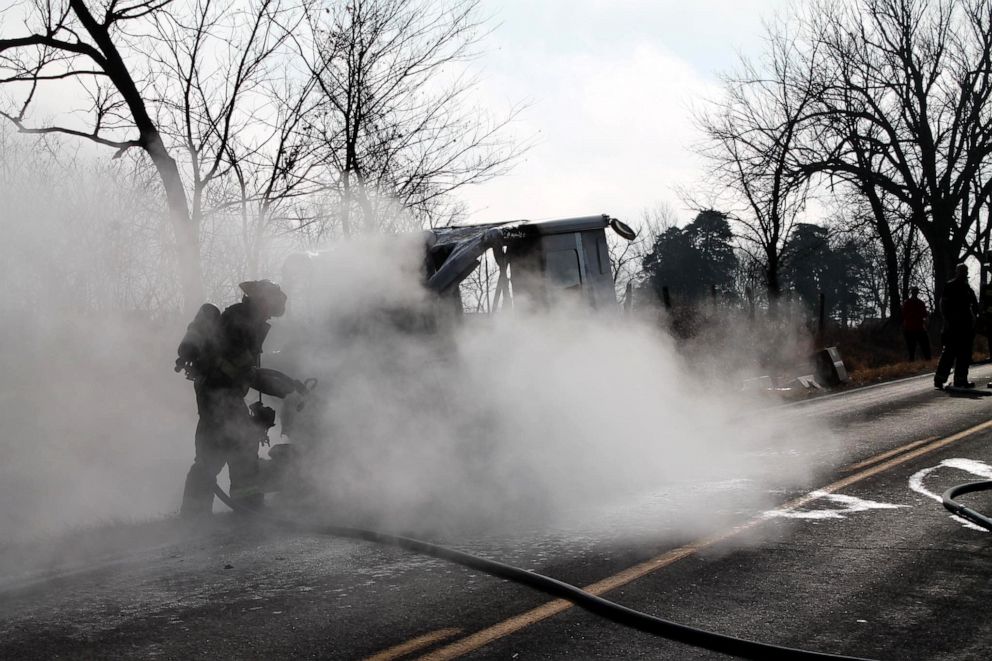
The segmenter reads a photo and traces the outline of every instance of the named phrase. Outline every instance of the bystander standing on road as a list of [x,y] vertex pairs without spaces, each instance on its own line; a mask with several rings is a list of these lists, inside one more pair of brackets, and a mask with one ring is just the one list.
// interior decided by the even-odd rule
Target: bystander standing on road
[[908,354],[909,362],[915,361],[917,345],[921,354],[924,360],[931,360],[931,354],[929,338],[927,333],[928,311],[926,305],[919,297],[919,287],[911,287],[910,296],[902,305],[902,326]]
[[950,374],[952,365],[954,370],[953,387],[974,387],[974,383],[968,382],[968,371],[970,366],[978,305],[977,299],[968,282],[968,266],[962,263],[956,267],[955,277],[946,284],[940,300],[940,308],[944,324],[941,336],[942,352],[934,378],[935,388],[942,389]]

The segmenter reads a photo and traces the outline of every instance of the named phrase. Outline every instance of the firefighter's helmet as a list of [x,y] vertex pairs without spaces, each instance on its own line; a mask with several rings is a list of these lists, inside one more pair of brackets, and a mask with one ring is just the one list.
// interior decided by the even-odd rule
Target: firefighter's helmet
[[262,302],[269,313],[273,317],[277,317],[282,316],[285,312],[287,297],[278,285],[266,279],[261,280],[241,282],[239,286],[247,298]]

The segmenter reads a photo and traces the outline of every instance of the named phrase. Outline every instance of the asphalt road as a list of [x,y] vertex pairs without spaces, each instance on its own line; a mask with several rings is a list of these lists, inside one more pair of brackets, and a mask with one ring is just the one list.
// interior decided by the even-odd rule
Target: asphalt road
[[[744,500],[736,508],[720,498],[721,516],[707,516],[697,529],[655,527],[659,504],[639,501],[592,524],[439,540],[457,548],[585,586],[627,606],[693,626],[780,645],[879,659],[992,659],[992,632],[986,614],[992,591],[990,534],[951,517],[935,498],[953,484],[992,477],[992,398],[953,397],[933,390],[927,376],[825,397],[767,411],[829,426],[843,442],[845,453],[811,453],[814,467],[801,484],[785,484],[768,495],[771,506]],[[186,529],[171,521],[77,535],[70,550],[26,549],[0,566],[0,658],[300,658],[691,659],[728,658],[623,628],[520,586],[430,558],[368,543],[288,533],[228,516],[207,529]],[[992,513],[992,494],[974,494],[966,501],[978,510]],[[707,491],[700,490],[679,507],[707,507]],[[972,370],[982,386],[992,374],[992,366]]]

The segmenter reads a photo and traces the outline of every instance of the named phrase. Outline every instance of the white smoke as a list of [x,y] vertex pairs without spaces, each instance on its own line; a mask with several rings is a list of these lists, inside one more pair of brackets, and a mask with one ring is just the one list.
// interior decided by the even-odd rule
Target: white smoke
[[[801,449],[832,447],[824,432],[800,431],[795,420],[774,422],[774,416],[755,416],[755,406],[769,406],[741,394],[736,372],[713,379],[682,359],[670,338],[642,321],[563,305],[543,311],[522,306],[490,315],[466,315],[461,323],[426,329],[416,321],[430,304],[420,288],[412,288],[421,248],[413,240],[399,253],[395,243],[378,241],[330,252],[313,261],[306,285],[305,318],[286,321],[308,330],[273,334],[286,347],[271,358],[301,378],[315,376],[322,382],[304,412],[293,416],[298,443],[315,449],[307,463],[312,481],[337,514],[352,513],[383,525],[417,529],[517,523],[558,525],[597,510],[671,491],[677,484],[694,490],[713,484],[705,512],[669,508],[670,523],[710,525],[716,497],[725,505],[763,502],[771,489],[801,482],[808,474]],[[742,351],[743,347],[724,346],[723,352]],[[739,487],[735,490],[722,489],[729,480]]]
[[[422,237],[412,235],[336,244],[313,268],[258,274],[285,283],[291,312],[275,322],[262,363],[321,381],[288,440],[314,450],[308,464],[323,515],[425,532],[481,526],[497,532],[504,525],[552,526],[595,519],[595,512],[618,512],[633,503],[675,499],[680,492],[703,498],[660,509],[654,525],[682,532],[713,523],[714,511],[767,500],[769,490],[804,481],[810,467],[807,450],[830,451],[835,445],[826,433],[755,411],[770,404],[738,393],[738,373],[722,375],[712,367],[755,348],[715,342],[706,369],[683,357],[657,324],[561,306],[541,312],[519,307],[494,314],[431,322],[431,302],[419,284]],[[185,473],[192,460],[196,414],[191,384],[172,371],[176,346],[189,320],[163,311],[175,306],[174,278],[157,219],[135,201],[147,192],[119,189],[103,176],[98,200],[88,185],[62,186],[63,195],[44,195],[48,179],[24,175],[34,186],[6,179],[2,271],[11,285],[0,292],[4,317],[0,329],[0,421],[0,537],[7,543],[75,527],[169,516],[178,510]],[[223,308],[240,298],[233,284],[212,301]]]

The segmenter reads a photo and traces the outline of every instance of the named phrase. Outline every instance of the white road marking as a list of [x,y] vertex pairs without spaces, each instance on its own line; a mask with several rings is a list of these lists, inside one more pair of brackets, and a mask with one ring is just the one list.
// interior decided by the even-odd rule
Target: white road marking
[[[421,660],[442,661],[453,659],[474,652],[491,643],[556,615],[573,607],[572,603],[561,599],[557,599],[478,631],[420,658]],[[671,565],[700,551],[732,538],[761,524],[766,518],[758,516],[734,527],[662,554],[583,588],[594,595],[602,595]],[[796,509],[816,500],[815,494],[831,494],[913,460],[946,447],[960,440],[992,428],[992,419],[917,448],[915,442],[907,445],[913,449],[829,484],[816,491],[794,499],[782,505],[779,509]]]
[[[942,504],[942,494],[935,493],[927,489],[923,484],[924,480],[929,474],[942,467],[953,468],[964,471],[985,479],[992,479],[992,466],[984,462],[965,458],[952,458],[941,461],[938,465],[923,469],[912,475],[909,479],[909,488],[912,490],[936,501]],[[982,532],[989,532],[988,530],[952,513],[951,518],[968,528]]]
[[908,507],[904,505],[878,502],[842,494],[819,491],[814,491],[809,494],[817,501],[829,501],[842,506],[841,508],[812,510],[802,510],[790,508],[780,508],[764,512],[761,516],[767,518],[821,519],[843,519],[850,514],[877,509],[892,509]]

